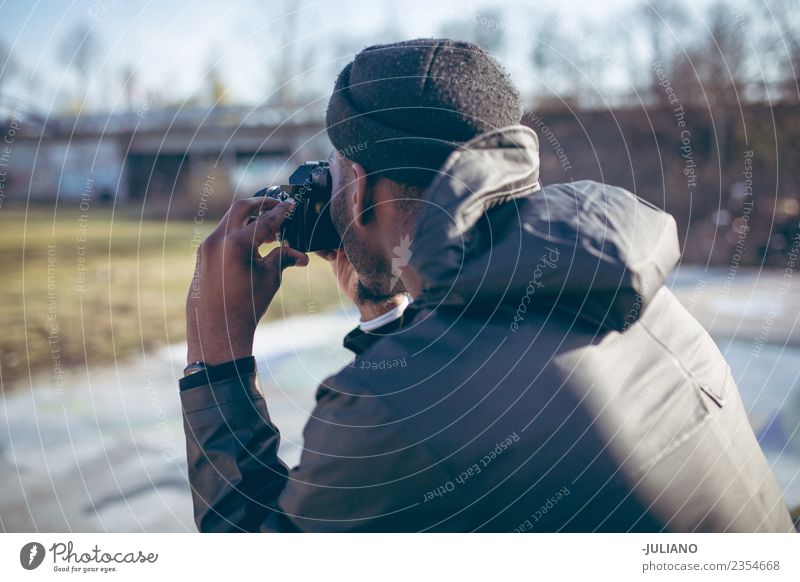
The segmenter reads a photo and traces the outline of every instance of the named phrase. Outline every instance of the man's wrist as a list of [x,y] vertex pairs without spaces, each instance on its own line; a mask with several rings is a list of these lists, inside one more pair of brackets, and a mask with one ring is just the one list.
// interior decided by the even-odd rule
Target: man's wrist
[[216,338],[191,338],[187,340],[187,363],[202,362],[210,366],[216,365],[253,355],[253,334],[249,334],[249,337],[237,338],[224,337]]
[[209,366],[213,366],[234,360],[251,356],[253,351],[252,348],[232,349],[228,348],[223,350],[218,350],[207,347],[200,351],[189,351],[187,354],[187,364],[198,362],[202,362]]
[[216,382],[236,377],[240,378],[247,375],[255,373],[256,369],[255,360],[254,356],[247,356],[242,358],[207,367],[188,376],[185,376],[179,380],[179,386],[181,391]]

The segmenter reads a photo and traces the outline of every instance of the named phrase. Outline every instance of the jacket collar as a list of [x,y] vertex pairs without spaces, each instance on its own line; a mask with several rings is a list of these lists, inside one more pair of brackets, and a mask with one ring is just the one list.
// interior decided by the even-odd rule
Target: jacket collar
[[410,262],[422,279],[422,296],[417,298],[419,308],[428,300],[439,302],[442,290],[438,289],[434,298],[430,291],[433,286],[441,287],[441,281],[455,281],[466,258],[469,254],[476,224],[488,209],[532,194],[542,189],[539,180],[539,145],[537,135],[531,128],[521,125],[513,125],[482,134],[471,140],[450,155],[426,193],[426,198],[415,225]]

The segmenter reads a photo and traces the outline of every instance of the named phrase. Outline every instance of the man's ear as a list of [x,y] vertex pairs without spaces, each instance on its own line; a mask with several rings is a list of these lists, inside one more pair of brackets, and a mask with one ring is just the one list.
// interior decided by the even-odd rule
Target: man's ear
[[373,203],[371,190],[368,184],[366,169],[360,164],[356,162],[352,162],[349,166],[347,173],[346,180],[349,197],[352,202],[353,220],[356,227],[364,227],[371,217]]

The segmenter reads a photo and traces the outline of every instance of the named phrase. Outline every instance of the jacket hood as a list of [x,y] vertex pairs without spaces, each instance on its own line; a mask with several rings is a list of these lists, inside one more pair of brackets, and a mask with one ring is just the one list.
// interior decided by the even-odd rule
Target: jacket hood
[[589,181],[540,186],[538,140],[533,130],[520,124],[480,135],[452,154],[429,189],[415,226],[410,262],[422,279],[422,292],[417,305],[457,306],[468,311],[491,313],[502,308],[514,312],[512,327],[523,324],[527,311],[557,308],[604,327],[621,330],[638,319],[679,259],[676,223],[670,215],[623,189]]

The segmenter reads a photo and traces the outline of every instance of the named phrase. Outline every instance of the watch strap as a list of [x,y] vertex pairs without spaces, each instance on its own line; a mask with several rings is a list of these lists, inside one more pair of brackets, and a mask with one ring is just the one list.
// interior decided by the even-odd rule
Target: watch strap
[[[255,359],[252,355],[213,366],[206,366],[198,371],[185,376],[179,380],[179,386],[181,391],[207,384],[209,384],[234,377],[248,375],[254,373],[256,369]],[[199,362],[190,364],[190,366],[203,363]]]

